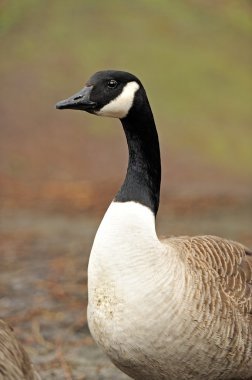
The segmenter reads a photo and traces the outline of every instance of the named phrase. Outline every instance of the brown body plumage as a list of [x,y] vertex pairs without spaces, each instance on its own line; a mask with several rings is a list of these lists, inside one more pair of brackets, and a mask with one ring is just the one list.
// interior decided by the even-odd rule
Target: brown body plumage
[[[193,331],[191,333],[197,343],[197,336],[204,334],[208,341],[213,343],[216,354],[215,368],[217,369],[220,360],[223,373],[217,379],[252,379],[252,252],[240,243],[214,236],[202,236],[186,237],[169,238],[165,242],[176,249],[185,265],[187,277],[193,282],[195,288],[190,290],[193,299],[190,303],[196,306],[192,312],[193,319],[197,321],[197,332]],[[226,357],[226,366],[224,367],[222,357]]]
[[0,380],[39,380],[40,378],[36,371],[35,371],[27,354],[20,342],[16,338],[12,329],[8,324],[1,320],[0,321]]

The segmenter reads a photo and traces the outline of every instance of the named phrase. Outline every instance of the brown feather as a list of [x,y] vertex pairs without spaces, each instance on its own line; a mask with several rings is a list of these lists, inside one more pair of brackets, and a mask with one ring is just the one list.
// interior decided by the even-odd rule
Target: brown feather
[[206,336],[220,348],[219,354],[225,356],[227,360],[225,369],[228,373],[229,368],[236,368],[237,374],[239,373],[238,379],[252,379],[252,252],[240,243],[213,236],[197,236],[193,237],[184,236],[180,237],[173,237],[165,240],[162,242],[174,247],[179,254],[182,261],[184,262],[186,275],[191,281],[193,289],[189,289],[187,293],[191,292],[192,314],[198,322],[198,329],[207,332]]
[[6,323],[2,320],[0,320],[0,380],[39,380],[40,378],[36,371],[34,369],[28,356],[28,355],[21,344],[17,339],[14,334],[13,329]]
[[182,259],[186,261],[191,271],[195,271],[200,267],[206,273],[211,274],[215,284],[226,297],[223,298],[226,304],[235,306],[236,310],[246,316],[252,313],[252,253],[248,248],[237,242],[225,239],[215,236],[206,235],[191,237],[186,236],[178,237],[173,237],[166,240],[169,244],[180,248]]

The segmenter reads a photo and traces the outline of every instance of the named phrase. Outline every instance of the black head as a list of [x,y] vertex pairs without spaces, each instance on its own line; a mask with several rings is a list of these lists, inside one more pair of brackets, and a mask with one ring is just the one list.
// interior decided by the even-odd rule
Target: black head
[[88,81],[85,87],[81,91],[67,99],[56,104],[56,108],[61,109],[73,109],[84,110],[90,113],[102,116],[116,117],[121,119],[126,117],[136,100],[136,94],[138,94],[138,101],[143,97],[139,95],[141,92],[145,93],[140,81],[133,75],[127,72],[111,70],[107,70],[105,71],[100,71],[94,74]]

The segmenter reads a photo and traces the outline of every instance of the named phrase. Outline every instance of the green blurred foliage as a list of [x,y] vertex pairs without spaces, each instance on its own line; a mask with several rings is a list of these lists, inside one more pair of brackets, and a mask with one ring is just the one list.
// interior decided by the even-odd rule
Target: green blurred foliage
[[[122,1],[80,0],[71,1],[63,0],[6,0],[1,2],[0,30],[2,55],[0,65],[0,76],[5,77],[19,71],[32,74],[36,81],[36,88],[42,89],[42,93],[54,94],[56,100],[78,90],[89,76],[97,70],[109,68],[121,69],[133,72],[142,79],[150,99],[162,137],[166,141],[175,149],[184,149],[198,152],[213,163],[241,173],[250,174],[252,170],[252,126],[252,77],[251,73],[252,55],[251,47],[252,33],[252,1],[245,1],[149,0]],[[89,127],[96,133],[106,133],[108,129],[99,127],[94,117]],[[29,91],[28,87],[20,91]]]

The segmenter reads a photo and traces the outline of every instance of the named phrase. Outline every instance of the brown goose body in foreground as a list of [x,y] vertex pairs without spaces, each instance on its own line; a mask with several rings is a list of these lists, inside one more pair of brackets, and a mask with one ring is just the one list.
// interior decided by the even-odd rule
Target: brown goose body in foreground
[[109,70],[98,72],[90,78],[86,87],[77,94],[57,104],[58,109],[69,108],[83,110],[93,114],[119,118],[125,133],[129,150],[129,161],[125,181],[109,207],[96,234],[90,257],[88,271],[88,322],[93,337],[115,364],[135,380],[252,380],[252,253],[239,243],[213,236],[179,237],[159,240],[156,233],[155,220],[159,204],[161,169],[158,137],[152,112],[144,89],[138,78],[126,72]]
[[0,320],[0,380],[40,380],[39,374],[35,371],[27,354],[20,342],[16,338],[13,331],[9,325],[2,320]]

